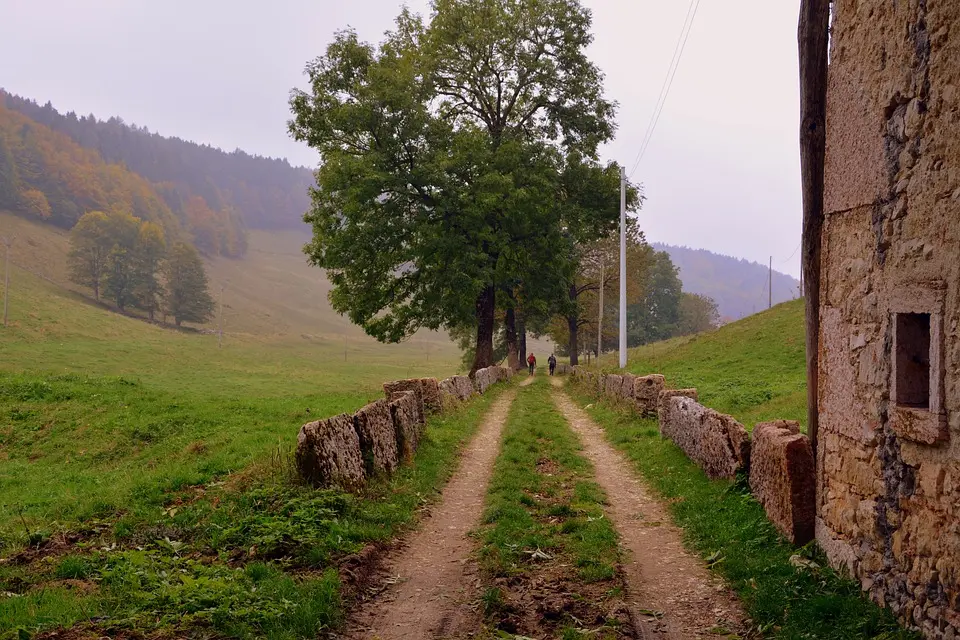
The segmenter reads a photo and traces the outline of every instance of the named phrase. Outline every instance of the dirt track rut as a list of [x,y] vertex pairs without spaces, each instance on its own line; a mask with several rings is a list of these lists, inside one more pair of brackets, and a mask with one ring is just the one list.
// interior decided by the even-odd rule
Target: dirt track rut
[[[717,638],[743,633],[745,617],[740,602],[702,562],[684,549],[681,530],[675,526],[666,510],[638,480],[625,457],[607,442],[600,427],[562,391],[554,390],[555,402],[583,443],[585,455],[594,465],[598,482],[607,494],[609,504],[608,513],[620,536],[622,545],[628,553],[624,568],[629,589],[628,598],[641,637],[678,639]],[[561,386],[559,379],[550,379],[554,386]]]
[[[479,577],[470,555],[475,545],[467,534],[479,524],[494,462],[499,451],[502,431],[516,391],[510,389],[492,405],[478,432],[464,452],[460,467],[451,479],[428,517],[386,567],[393,584],[379,596],[367,602],[353,618],[345,638],[390,640],[458,637],[476,631],[481,623],[472,605]],[[529,378],[520,385],[532,382]]]

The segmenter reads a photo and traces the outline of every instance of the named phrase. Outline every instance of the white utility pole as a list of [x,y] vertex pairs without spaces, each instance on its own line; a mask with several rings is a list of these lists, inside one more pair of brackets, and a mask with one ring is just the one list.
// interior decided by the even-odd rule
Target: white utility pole
[[619,364],[622,369],[627,365],[626,300],[626,183],[625,168],[621,165],[620,169],[621,179],[621,198],[620,207],[621,211],[620,232],[620,290],[619,347]]
[[602,323],[604,303],[603,297],[604,295],[604,291],[605,263],[604,256],[601,255],[600,287],[599,292],[598,326],[597,341],[597,349],[598,365],[602,346]]
[[9,257],[11,245],[11,238],[3,237],[2,240],[6,248],[5,255],[4,286],[3,322],[3,326],[6,327],[8,323],[9,284]]

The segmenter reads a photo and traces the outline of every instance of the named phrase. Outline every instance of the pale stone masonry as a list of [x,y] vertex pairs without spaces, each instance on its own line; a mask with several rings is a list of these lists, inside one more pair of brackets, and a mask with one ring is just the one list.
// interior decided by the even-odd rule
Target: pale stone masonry
[[818,392],[820,413],[816,537],[835,565],[846,567],[876,601],[931,638],[954,638],[960,630],[960,333],[960,2],[835,0],[833,14],[828,89],[824,229],[822,239],[821,321]]

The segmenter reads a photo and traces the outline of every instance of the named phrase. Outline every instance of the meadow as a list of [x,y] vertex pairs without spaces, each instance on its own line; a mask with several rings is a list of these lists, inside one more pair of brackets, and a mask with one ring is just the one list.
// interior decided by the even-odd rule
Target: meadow
[[354,409],[382,395],[381,384],[387,380],[418,375],[450,376],[458,367],[458,354],[449,343],[414,341],[398,345],[381,345],[367,338],[279,336],[227,333],[220,349],[216,334],[196,331],[175,331],[111,312],[75,292],[57,286],[27,271],[15,269],[11,276],[10,325],[0,332],[0,528],[3,544],[19,544],[38,531],[49,532],[89,518],[145,517],[156,513],[165,493],[241,470],[293,446],[301,423]]

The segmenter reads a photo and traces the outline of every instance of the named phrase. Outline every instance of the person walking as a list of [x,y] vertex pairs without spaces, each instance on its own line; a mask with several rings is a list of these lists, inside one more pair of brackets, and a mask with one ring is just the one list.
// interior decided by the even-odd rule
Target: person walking
[[557,362],[555,355],[552,353],[548,359],[549,375],[553,376],[556,368]]
[[528,357],[527,360],[529,375],[534,375],[536,364],[536,359],[533,353],[531,352]]

